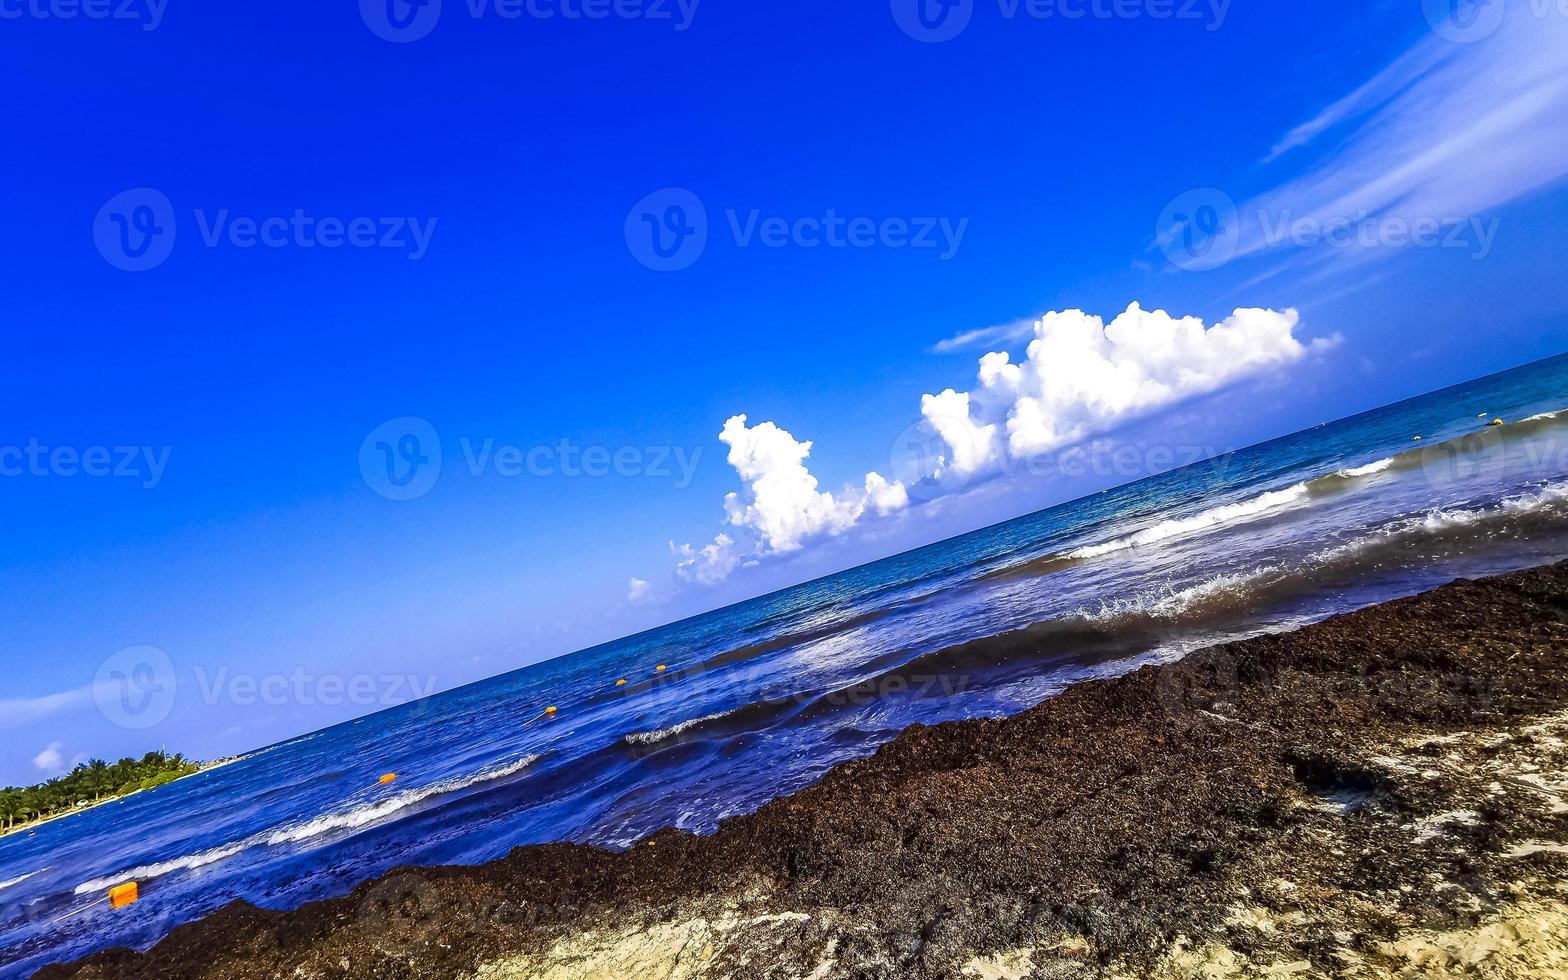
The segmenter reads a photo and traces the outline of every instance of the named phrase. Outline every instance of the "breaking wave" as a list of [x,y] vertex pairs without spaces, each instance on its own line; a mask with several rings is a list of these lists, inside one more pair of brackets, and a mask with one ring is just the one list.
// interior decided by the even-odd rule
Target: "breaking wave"
[[1315,553],[1309,557],[1308,563],[1324,565],[1346,561],[1389,546],[1424,537],[1448,535],[1455,531],[1478,525],[1488,525],[1516,518],[1556,514],[1568,500],[1568,483],[1559,483],[1546,486],[1537,491],[1512,496],[1491,507],[1477,509],[1441,508],[1397,521],[1374,533]]
[[652,745],[676,737],[687,731],[710,722],[717,721],[736,713],[732,710],[709,715],[684,721],[666,728],[647,732],[628,734],[623,739],[628,745]]
[[1229,606],[1238,600],[1244,601],[1262,584],[1283,579],[1287,572],[1278,566],[1264,566],[1247,572],[1221,574],[1184,589],[1176,590],[1167,587],[1150,591],[1126,598],[1106,601],[1097,612],[1080,609],[1077,615],[1088,622],[1115,623],[1138,619],[1175,619],[1201,608]]
[[[834,697],[869,695],[891,677],[941,676],[956,671],[997,668],[1016,670],[1023,664],[1042,664],[1068,660],[1083,663],[1099,663],[1138,653],[1177,634],[1207,635],[1213,628],[1245,618],[1262,603],[1298,594],[1307,595],[1330,585],[1338,576],[1409,554],[1440,538],[1483,549],[1512,523],[1545,519],[1558,529],[1568,517],[1568,482],[1507,498],[1490,507],[1441,509],[1394,522],[1296,562],[1261,566],[1246,571],[1221,573],[1184,588],[1164,586],[1103,603],[1098,610],[1081,608],[1069,615],[1013,631],[922,654],[835,693]],[[828,703],[824,697],[813,708]]]
[[48,867],[37,871],[27,873],[6,881],[0,882],[0,890],[4,890],[22,883],[35,876],[48,870]]
[[540,759],[540,755],[529,755],[509,764],[466,777],[457,777],[393,795],[377,802],[322,815],[306,822],[265,831],[243,840],[182,857],[137,867],[115,875],[94,879],[79,885],[74,890],[76,894],[96,892],[129,881],[145,882],[177,871],[198,869],[227,859],[254,848],[298,843],[340,830],[353,830],[374,824],[432,797],[458,792],[476,785],[514,775],[534,765]]
[[1064,556],[1071,559],[1087,560],[1128,549],[1147,546],[1207,529],[1241,523],[1302,502],[1310,496],[1310,489],[1305,482],[1281,490],[1269,492],[1247,500],[1210,509],[1185,518],[1172,518],[1135,533],[1099,544],[1073,550]]
[[[1412,449],[1364,465],[1336,470],[1281,489],[1266,492],[1248,499],[1207,509],[1192,515],[1167,519],[1144,529],[1099,543],[1051,554],[990,572],[981,578],[989,579],[1047,575],[1117,552],[1149,546],[1201,532],[1246,523],[1307,502],[1314,497],[1340,492],[1362,481],[1387,472],[1418,469],[1439,458],[1435,453],[1454,450],[1457,445],[1472,453],[1485,450],[1491,443],[1528,437],[1568,421],[1568,409],[1540,414],[1496,428],[1489,427],[1448,441]],[[1476,445],[1475,439],[1488,440]]]

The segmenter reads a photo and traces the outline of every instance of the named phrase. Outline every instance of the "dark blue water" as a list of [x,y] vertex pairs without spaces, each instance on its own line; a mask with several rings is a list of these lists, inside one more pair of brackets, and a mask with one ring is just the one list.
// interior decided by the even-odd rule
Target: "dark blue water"
[[[1568,358],[1559,358],[1299,434],[260,751],[233,765],[0,840],[0,978],[23,976],[47,963],[115,945],[149,946],[171,928],[239,898],[278,909],[338,894],[399,864],[482,863],[522,844],[568,840],[621,848],[666,825],[698,832],[811,783],[835,763],[869,754],[909,724],[1017,713],[1084,679],[1114,675],[1221,640],[1289,628],[1463,577],[1487,574],[1568,557],[1568,418],[1548,415],[1568,405]],[[120,912],[97,907],[57,923],[120,881],[141,881],[143,901]],[[1035,625],[1028,651],[965,642]],[[554,721],[533,721],[548,704],[560,708]],[[390,786],[374,785],[386,771],[401,774]]]

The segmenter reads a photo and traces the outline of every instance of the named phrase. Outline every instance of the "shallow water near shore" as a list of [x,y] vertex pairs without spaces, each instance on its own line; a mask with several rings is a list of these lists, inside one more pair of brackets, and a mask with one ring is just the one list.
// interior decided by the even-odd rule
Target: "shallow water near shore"
[[[1085,679],[1114,675],[1222,640],[1292,627],[1449,581],[1543,563],[1568,555],[1568,414],[1568,358],[1560,358],[1300,434],[277,746],[232,765],[0,842],[0,976],[11,977],[113,945],[146,947],[171,928],[238,898],[279,909],[338,894],[399,864],[479,863],[526,843],[569,840],[620,848],[665,825],[699,832],[808,784],[837,762],[866,755],[910,723],[1012,714]],[[49,924],[127,878],[143,882],[143,901],[118,913],[96,910]],[[545,703],[561,707],[560,721],[523,726]],[[967,646],[966,642],[1011,631],[1016,642]],[[402,774],[392,786],[367,789],[386,770]]]

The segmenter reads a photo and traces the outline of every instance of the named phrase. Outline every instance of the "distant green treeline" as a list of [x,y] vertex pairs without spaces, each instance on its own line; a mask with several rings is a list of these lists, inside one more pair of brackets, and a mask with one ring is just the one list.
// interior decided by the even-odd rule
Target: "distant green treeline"
[[149,753],[139,760],[126,758],[112,764],[96,759],[78,766],[68,774],[31,787],[0,789],[0,828],[7,830],[73,810],[80,806],[156,787],[202,770],[202,764],[185,759],[181,754],[171,755],[158,751]]

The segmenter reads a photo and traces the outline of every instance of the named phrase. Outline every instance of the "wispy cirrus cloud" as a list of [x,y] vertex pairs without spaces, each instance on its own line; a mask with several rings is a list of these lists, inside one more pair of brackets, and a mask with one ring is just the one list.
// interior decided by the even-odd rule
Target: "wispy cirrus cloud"
[[[1280,244],[1281,230],[1302,221],[1316,228],[1416,228],[1433,221],[1459,224],[1560,183],[1568,174],[1568,19],[1554,9],[1543,17],[1539,3],[1511,3],[1493,31],[1461,44],[1435,31],[1361,86],[1293,129],[1275,145],[1265,160],[1275,163],[1333,141],[1304,172],[1240,205],[1236,257],[1251,255]],[[1353,256],[1395,252],[1410,242],[1357,234],[1326,254]]]
[[931,353],[944,354],[975,350],[989,350],[1018,343],[1033,336],[1034,318],[1022,318],[1006,323],[965,331],[937,342],[930,349]]
[[10,699],[0,700],[0,729],[24,727],[55,714],[91,703],[94,687],[89,685],[81,688],[29,698]]

